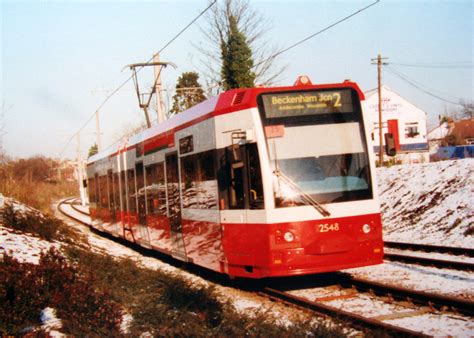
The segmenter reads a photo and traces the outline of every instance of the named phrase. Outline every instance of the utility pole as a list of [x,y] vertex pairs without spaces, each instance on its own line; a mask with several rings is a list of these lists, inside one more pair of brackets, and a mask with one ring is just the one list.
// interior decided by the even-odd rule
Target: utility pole
[[85,192],[83,184],[83,167],[81,154],[80,139],[80,134],[78,131],[77,136],[77,162],[78,178],[79,188],[81,203],[82,206],[85,206]]
[[160,59],[159,53],[158,53],[154,55],[154,59],[153,60],[155,64],[159,65],[155,65],[154,68],[155,84],[156,102],[157,120],[159,124],[163,122],[165,119],[164,111],[165,109],[161,93],[162,92],[161,73],[161,66],[159,66]]
[[[96,143],[98,152],[102,151],[101,137],[100,124],[99,111],[98,109],[95,113],[96,127]],[[103,92],[107,95],[109,91],[105,89],[97,89],[90,92],[93,94],[101,92]]]
[[101,135],[100,128],[100,122],[99,115],[99,111],[98,109],[95,113],[96,123],[96,138],[97,150],[99,153],[102,149],[101,140],[100,133]]
[[382,65],[386,65],[389,64],[381,61],[387,59],[382,57],[379,53],[376,59],[371,59],[372,64],[377,64],[378,76],[378,104],[379,136],[379,162],[380,166],[383,166],[383,124],[382,109],[383,111],[382,102],[382,84],[381,77]]

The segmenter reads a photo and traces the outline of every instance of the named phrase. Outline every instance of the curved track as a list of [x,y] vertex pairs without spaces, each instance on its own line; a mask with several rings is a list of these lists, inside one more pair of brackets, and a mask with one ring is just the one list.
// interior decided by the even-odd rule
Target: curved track
[[[474,314],[474,302],[458,298],[417,291],[356,278],[344,273],[337,273],[322,288],[330,292],[322,297],[300,296],[299,291],[303,290],[320,289],[322,286],[310,280],[303,281],[303,284],[298,286],[294,285],[284,289],[277,287],[266,287],[259,293],[274,300],[294,305],[349,322],[355,327],[361,329],[382,330],[394,335],[413,336],[427,336],[426,334],[402,327],[389,324],[383,321],[400,318],[421,316],[428,314],[435,316],[462,316],[462,321],[471,321]],[[364,316],[357,312],[357,305],[351,310],[350,300],[359,298],[364,294],[374,302],[384,304],[395,309],[388,315],[375,316],[370,315],[370,311],[364,311]],[[333,301],[344,302],[344,309],[334,306],[326,305]],[[374,309],[379,307],[372,305]]]
[[[395,299],[399,302],[408,302],[419,306],[428,307],[434,312],[438,309],[443,310],[450,309],[455,312],[470,316],[474,316],[474,302],[462,299],[435,294],[416,291],[352,277],[343,273],[338,273],[335,284],[339,285],[343,288],[355,289],[361,293],[368,292],[376,295],[380,298],[387,299]],[[269,287],[265,287],[259,291],[259,294],[272,299],[307,309],[324,315],[341,319],[347,321],[350,325],[360,329],[383,330],[394,335],[415,336],[426,336],[425,334],[401,327],[396,326],[385,323],[381,320],[362,316],[358,314],[343,310],[324,304],[321,301],[317,302],[293,295],[278,288]],[[63,204],[69,204],[74,211],[84,215],[90,215],[73,204],[74,197],[62,201],[58,205],[58,209],[63,215],[89,227],[92,226],[83,220],[70,214],[62,208]]]
[[58,211],[63,215],[73,220],[89,227],[92,225],[68,213],[62,208],[63,204],[69,204],[74,210],[83,214],[89,216],[89,214],[85,212],[80,211],[75,208],[73,203],[70,203],[76,199],[78,199],[74,197],[72,198],[65,199],[60,202],[59,203],[57,207]]
[[431,253],[443,253],[455,255],[461,255],[470,257],[474,257],[474,249],[443,246],[432,245],[422,244],[406,243],[398,242],[385,241],[383,246],[396,249],[416,251],[421,251]]
[[317,313],[340,319],[344,321],[350,322],[351,326],[360,329],[383,330],[395,336],[426,337],[428,336],[422,333],[388,324],[378,320],[366,317],[347,311],[326,305],[320,302],[312,301],[305,298],[292,295],[290,293],[267,287],[262,290],[260,294],[274,300],[279,301],[316,312]]
[[415,264],[425,266],[430,266],[445,269],[452,269],[464,271],[474,271],[474,263],[455,261],[441,259],[437,259],[422,257],[398,254],[388,253],[384,253],[384,260],[396,261],[411,264]]

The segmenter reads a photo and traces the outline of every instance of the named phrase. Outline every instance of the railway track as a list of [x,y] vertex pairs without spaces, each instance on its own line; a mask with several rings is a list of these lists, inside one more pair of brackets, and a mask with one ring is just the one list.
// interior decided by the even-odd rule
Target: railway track
[[308,299],[290,294],[290,293],[268,287],[260,291],[259,294],[270,299],[305,309],[327,316],[340,319],[340,320],[349,322],[354,328],[362,330],[382,330],[395,336],[424,337],[429,337],[428,335],[408,329],[388,324],[382,321],[362,316],[355,313],[336,308],[322,303],[323,302],[312,301]]
[[[452,312],[453,316],[463,315],[462,320],[471,321],[474,314],[474,302],[454,297],[442,296],[437,294],[427,293],[356,278],[340,272],[335,279],[333,278],[335,284],[329,287],[337,289],[336,295],[327,295],[323,297],[317,297],[313,300],[294,294],[293,290],[282,290],[281,288],[265,287],[260,294],[274,300],[290,304],[322,314],[349,322],[356,328],[360,329],[381,330],[394,335],[421,337],[429,335],[408,328],[383,322],[396,319],[419,316],[429,314],[436,316]],[[362,294],[367,294],[376,301],[393,306],[396,310],[388,315],[365,316],[355,311],[347,310],[347,302],[360,296]],[[336,300],[344,301],[346,309],[326,304]],[[311,288],[307,283],[302,289]]]
[[459,270],[464,271],[474,271],[474,263],[455,261],[441,259],[437,259],[422,257],[406,255],[389,253],[384,253],[384,260],[396,261],[411,264],[426,266],[430,266],[439,268],[443,268]]
[[[357,292],[375,295],[381,299],[387,299],[401,304],[406,303],[411,304],[402,316],[406,316],[427,313],[440,313],[440,311],[449,311],[471,317],[474,315],[474,302],[458,298],[411,290],[404,288],[392,286],[353,277],[347,274],[342,273],[338,273],[336,283],[346,290],[357,290]],[[390,334],[417,337],[429,336],[424,333],[386,323],[381,319],[362,315],[325,304],[323,300],[314,301],[294,295],[278,288],[269,287],[265,287],[257,293],[268,298],[312,311],[327,316],[340,319],[347,322],[352,326],[359,329],[382,330]],[[90,215],[74,205],[73,199],[68,199],[61,202],[58,206],[59,211],[64,215],[86,226],[90,226],[90,224],[81,219],[72,215],[63,209],[63,204],[69,204],[72,209],[77,212],[84,215]]]
[[406,250],[417,251],[421,251],[431,253],[442,253],[454,255],[461,255],[470,257],[474,257],[474,249],[444,246],[430,245],[422,244],[406,243],[398,242],[384,241],[384,246],[390,248]]
[[79,208],[75,207],[72,201],[76,199],[77,198],[70,198],[63,200],[58,204],[57,208],[60,213],[65,216],[73,220],[89,227],[92,225],[79,218],[72,215],[64,210],[63,207],[64,204],[68,204],[76,211],[84,215],[89,216],[89,213],[80,210]]

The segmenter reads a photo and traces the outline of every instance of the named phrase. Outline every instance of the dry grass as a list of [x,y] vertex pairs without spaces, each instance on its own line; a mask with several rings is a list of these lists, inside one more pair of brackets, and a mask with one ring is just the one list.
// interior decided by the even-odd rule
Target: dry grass
[[4,181],[0,182],[0,191],[3,195],[14,198],[23,203],[39,210],[46,214],[51,214],[51,206],[52,202],[61,198],[77,195],[77,183],[69,182],[52,183],[46,182],[27,182],[21,180],[19,181],[11,180],[13,181]]
[[42,158],[33,158],[26,160],[11,161],[0,165],[0,193],[6,196],[14,198],[21,202],[37,209],[47,214],[51,214],[51,203],[56,200],[65,197],[77,195],[78,187],[76,182],[69,182],[65,181],[57,182],[48,181],[48,177],[50,169],[46,159]]

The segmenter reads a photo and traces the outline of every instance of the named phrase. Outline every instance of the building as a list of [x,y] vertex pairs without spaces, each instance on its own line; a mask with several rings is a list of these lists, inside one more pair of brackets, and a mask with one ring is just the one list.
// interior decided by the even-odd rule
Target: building
[[[427,136],[426,113],[402,97],[387,86],[385,84],[382,88],[382,130],[383,134],[392,133],[397,153],[395,160],[400,163],[418,163],[429,162],[429,150]],[[379,113],[378,90],[374,89],[369,91],[365,92],[366,100],[362,102],[363,111],[369,127],[368,131],[373,141],[373,148],[375,153],[379,154]],[[382,144],[385,145],[385,136]]]
[[428,134],[428,138],[430,146],[430,158],[432,161],[461,158],[473,157],[474,151],[474,119],[469,119],[454,121],[450,119],[432,130]]
[[56,159],[51,161],[50,165],[51,167],[49,177],[50,180],[55,181],[76,181],[78,176],[77,171],[77,164],[75,161],[67,160]]

